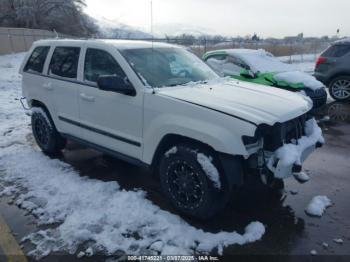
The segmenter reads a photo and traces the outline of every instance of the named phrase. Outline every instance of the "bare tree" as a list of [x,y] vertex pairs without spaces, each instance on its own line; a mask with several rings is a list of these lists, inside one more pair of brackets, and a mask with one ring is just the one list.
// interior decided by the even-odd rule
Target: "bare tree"
[[85,14],[83,12],[83,8],[85,4],[84,0],[0,0],[0,26],[7,26],[31,28],[54,30],[67,34],[79,36],[88,36],[96,32],[97,28],[90,18]]

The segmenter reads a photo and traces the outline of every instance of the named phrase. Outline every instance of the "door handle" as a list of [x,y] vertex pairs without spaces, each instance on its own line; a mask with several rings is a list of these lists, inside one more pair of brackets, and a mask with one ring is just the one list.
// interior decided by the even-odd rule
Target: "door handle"
[[84,93],[81,93],[80,95],[81,99],[82,99],[86,101],[92,102],[96,99],[92,96],[89,96]]
[[43,86],[46,90],[51,91],[53,90],[53,88],[51,84],[52,83],[44,83]]

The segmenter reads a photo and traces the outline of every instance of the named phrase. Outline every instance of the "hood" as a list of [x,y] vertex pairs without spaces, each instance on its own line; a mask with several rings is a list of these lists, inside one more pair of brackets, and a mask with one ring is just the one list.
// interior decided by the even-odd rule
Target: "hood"
[[277,122],[284,122],[304,114],[312,108],[312,103],[310,99],[301,94],[291,92],[275,88],[239,81],[218,81],[205,84],[196,84],[174,87],[166,87],[157,89],[157,94],[168,96],[177,99],[209,108],[247,120],[256,124],[267,124],[272,125]]

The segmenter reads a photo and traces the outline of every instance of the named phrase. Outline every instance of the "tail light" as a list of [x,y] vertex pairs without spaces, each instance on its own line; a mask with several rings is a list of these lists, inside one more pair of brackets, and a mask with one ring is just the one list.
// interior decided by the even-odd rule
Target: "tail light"
[[319,57],[316,62],[316,67],[320,66],[319,65],[324,63],[328,61],[327,60],[325,57]]

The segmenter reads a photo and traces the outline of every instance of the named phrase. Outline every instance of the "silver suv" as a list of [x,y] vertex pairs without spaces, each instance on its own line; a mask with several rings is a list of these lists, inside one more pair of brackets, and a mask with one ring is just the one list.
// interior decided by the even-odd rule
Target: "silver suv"
[[330,47],[324,51],[318,59],[316,63],[315,72],[314,76],[320,81],[324,83],[327,87],[328,85],[330,95],[337,101],[350,101],[350,39],[344,39],[346,40],[335,41]]

